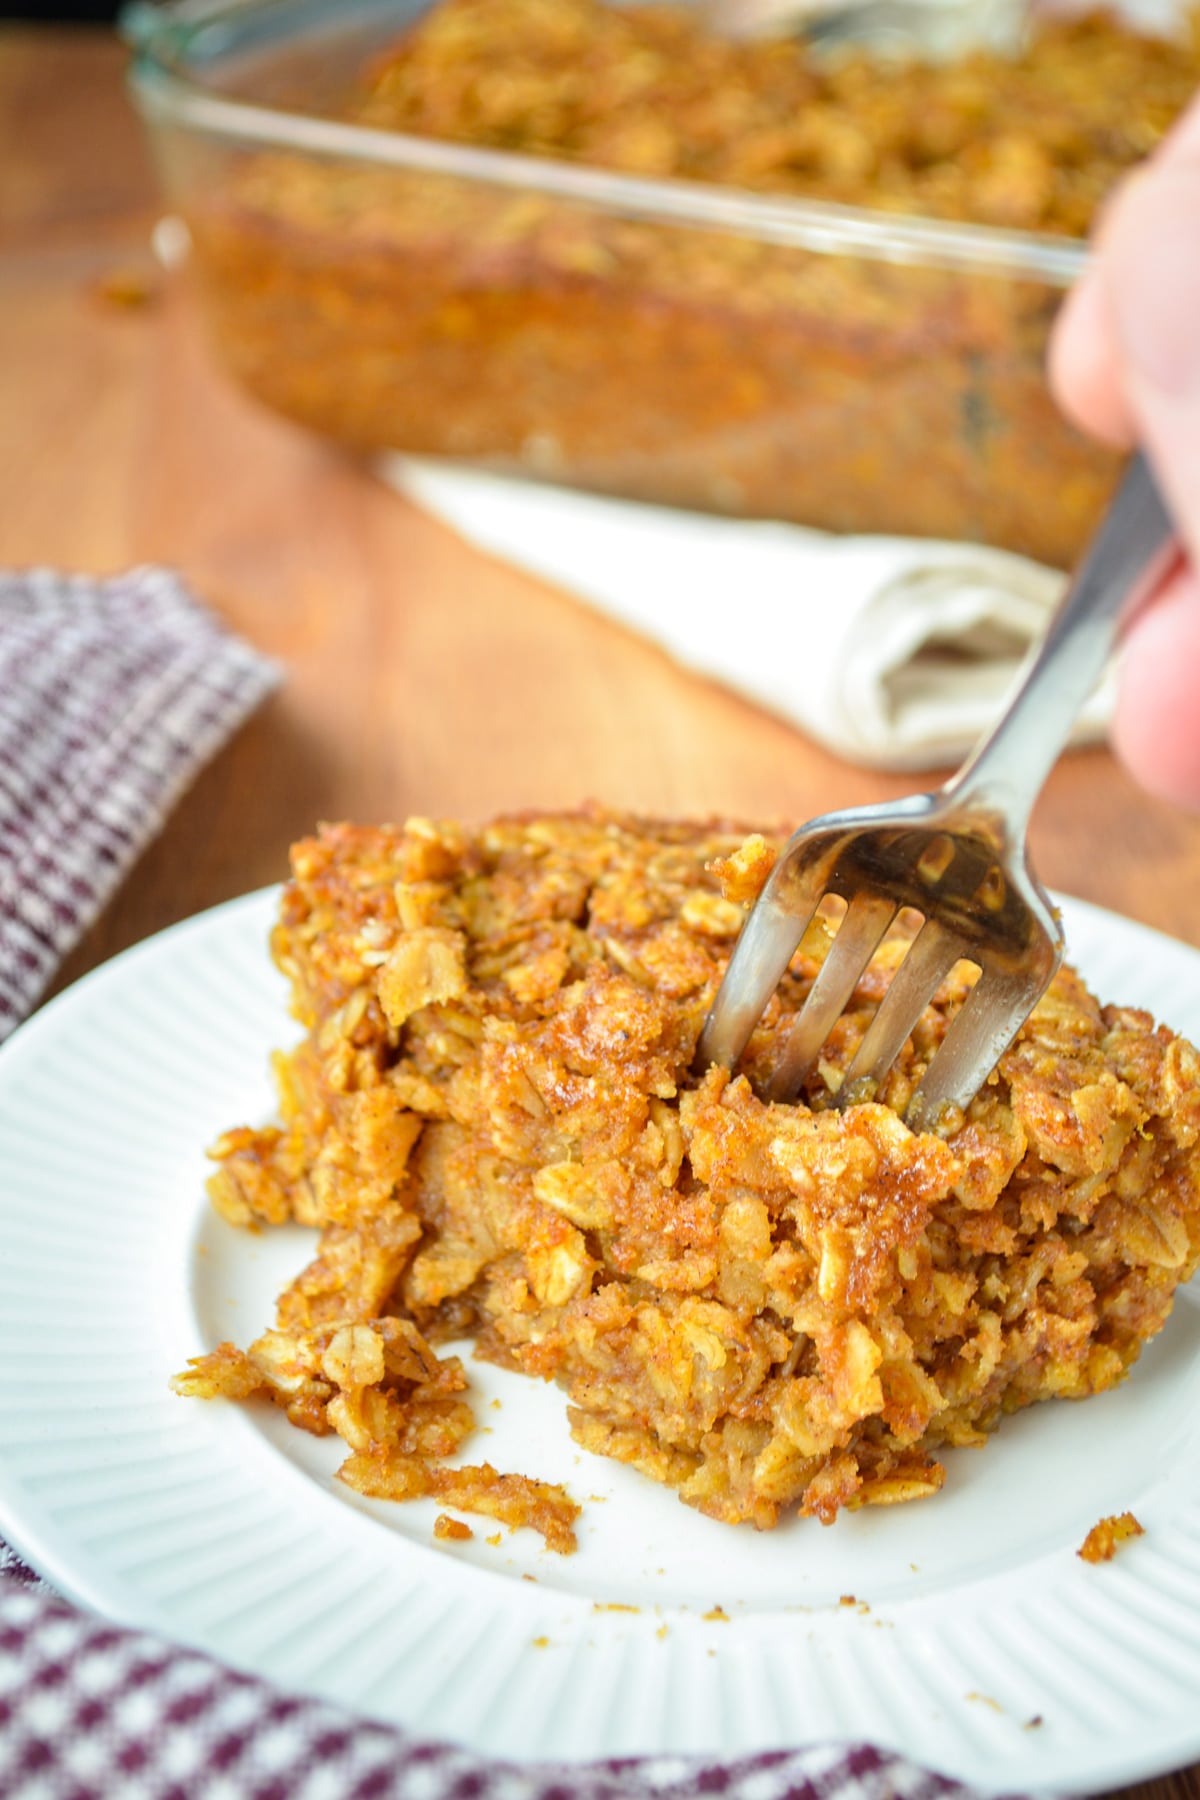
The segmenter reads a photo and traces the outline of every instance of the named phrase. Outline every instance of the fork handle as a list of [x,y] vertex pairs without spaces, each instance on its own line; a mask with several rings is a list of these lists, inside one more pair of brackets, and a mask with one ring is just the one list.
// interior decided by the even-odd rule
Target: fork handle
[[941,792],[946,801],[1002,817],[1014,840],[1022,836],[1029,813],[1067,739],[1076,716],[1097,683],[1122,632],[1130,625],[1179,553],[1174,528],[1147,462],[1139,451],[1132,456],[1114,498],[1073,577],[1020,688],[994,729]]

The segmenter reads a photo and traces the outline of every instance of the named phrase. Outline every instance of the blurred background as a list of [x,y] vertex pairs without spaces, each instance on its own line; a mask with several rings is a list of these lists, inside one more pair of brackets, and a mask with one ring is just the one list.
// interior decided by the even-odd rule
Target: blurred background
[[119,4],[96,0],[47,0],[39,5],[36,0],[26,0],[25,4],[0,4],[0,21],[44,22],[51,24],[78,22],[100,23],[115,20]]

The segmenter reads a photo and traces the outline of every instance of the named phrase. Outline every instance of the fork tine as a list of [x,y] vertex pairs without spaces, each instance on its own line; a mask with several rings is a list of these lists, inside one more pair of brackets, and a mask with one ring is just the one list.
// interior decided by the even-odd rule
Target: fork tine
[[1049,951],[1034,967],[1023,969],[984,968],[980,978],[951,1023],[908,1107],[907,1122],[913,1130],[932,1129],[947,1106],[965,1107],[981,1087],[1048,986],[1059,957]]
[[794,1020],[783,1048],[783,1055],[765,1090],[768,1100],[790,1101],[797,1093],[897,911],[896,900],[860,892],[852,900],[804,1004]]
[[927,918],[897,971],[847,1071],[837,1100],[840,1107],[871,1096],[893,1063],[935,991],[964,950],[963,940],[932,918]]
[[715,1062],[733,1070],[766,1006],[793,957],[819,903],[820,893],[806,894],[797,909],[793,890],[789,907],[779,906],[769,884],[751,911],[739,937],[722,984],[698,1041],[695,1066],[702,1070]]

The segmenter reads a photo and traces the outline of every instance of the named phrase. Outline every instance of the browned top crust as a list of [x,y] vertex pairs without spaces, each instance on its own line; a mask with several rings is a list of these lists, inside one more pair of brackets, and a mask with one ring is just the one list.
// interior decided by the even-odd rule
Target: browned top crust
[[694,7],[658,4],[614,5],[605,0],[443,0],[373,67],[352,111],[366,123],[518,152],[570,159],[642,175],[667,176],[997,225],[1084,235],[1104,195],[1126,169],[1149,154],[1192,95],[1200,70],[1196,43],[1140,35],[1110,14],[1041,21],[1014,58],[982,50],[953,61],[894,65],[857,52],[832,60],[813,55],[798,37],[736,42],[707,33]]
[[[1192,1047],[1136,1009],[1100,1006],[1066,969],[959,1125],[946,1137],[912,1134],[899,1116],[973,977],[961,964],[934,997],[877,1103],[833,1111],[831,1097],[905,945],[887,942],[856,992],[801,1105],[767,1105],[755,1096],[783,1016],[802,1002],[830,938],[825,921],[811,928],[736,1077],[691,1069],[697,1036],[745,912],[776,854],[771,839],[725,827],[654,822],[596,812],[502,820],[478,830],[414,819],[403,828],[332,825],[297,846],[273,945],[306,1037],[278,1063],[283,1125],[230,1132],[215,1148],[214,1203],[237,1223],[297,1220],[321,1228],[320,1254],[281,1297],[277,1326],[246,1354],[225,1346],[182,1381],[188,1392],[269,1393],[308,1429],[339,1431],[355,1452],[346,1476],[370,1493],[432,1493],[469,1507],[469,1484],[433,1464],[469,1430],[460,1364],[434,1355],[429,1342],[472,1335],[481,1354],[562,1385],[578,1441],[651,1473],[714,1518],[770,1526],[788,1508],[831,1520],[840,1506],[918,1498],[941,1485],[938,1445],[979,1444],[1005,1413],[1049,1396],[1085,1397],[1119,1381],[1200,1259],[1200,1062]],[[491,1470],[479,1492],[495,1514],[520,1523],[523,1498]],[[549,1505],[565,1548],[567,1500],[527,1488],[529,1505]]]

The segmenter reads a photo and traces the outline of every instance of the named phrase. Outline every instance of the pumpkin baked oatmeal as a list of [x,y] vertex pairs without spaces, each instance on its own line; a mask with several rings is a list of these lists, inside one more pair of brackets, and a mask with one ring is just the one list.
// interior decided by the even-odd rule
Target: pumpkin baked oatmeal
[[1068,566],[1114,483],[1119,460],[1069,428],[1052,402],[1043,374],[1047,333],[1101,202],[1121,175],[1154,150],[1200,80],[1200,46],[1189,26],[1172,40],[1140,33],[1111,16],[1041,20],[1017,56],[987,52],[897,67],[861,53],[822,58],[797,38],[732,43],[703,29],[703,7],[582,0],[435,0],[384,46],[345,50],[334,82],[327,36],[310,52],[311,79],[278,74],[235,95],[273,98],[353,129],[342,149],[312,150],[281,114],[277,144],[231,119],[224,147],[161,128],[174,205],[188,218],[214,331],[229,367],[260,400],[356,449],[434,454],[599,491],[741,516],[787,518],[828,529],[981,539]]
[[715,1519],[768,1527],[795,1510],[830,1523],[841,1508],[918,1499],[942,1486],[941,1446],[981,1445],[1007,1414],[1042,1399],[1082,1399],[1120,1382],[1200,1261],[1200,1058],[1191,1046],[1137,1009],[1103,1005],[1065,968],[978,1098],[943,1136],[912,1134],[900,1115],[973,977],[959,964],[935,996],[876,1103],[833,1108],[839,1080],[905,946],[885,940],[798,1103],[766,1104],[757,1097],[782,1017],[803,1002],[834,928],[816,920],[752,1041],[743,1074],[692,1067],[697,1038],[742,920],[776,855],[773,841],[719,826],[665,823],[592,813],[505,819],[477,830],[415,818],[402,828],[331,825],[297,846],[272,945],[306,1035],[276,1060],[281,1122],[231,1130],[215,1144],[211,1199],[227,1220],[253,1227],[295,1220],[320,1230],[318,1253],[281,1296],[275,1324],[245,1351],[224,1344],[176,1379],[184,1394],[270,1397],[298,1427],[346,1440],[342,1478],[365,1495],[423,1496],[541,1529],[553,1546],[570,1549],[575,1506],[563,1490],[484,1466],[449,1466],[472,1427],[464,1366],[437,1346],[469,1338],[482,1358],[560,1384],[576,1441],[636,1467]]

